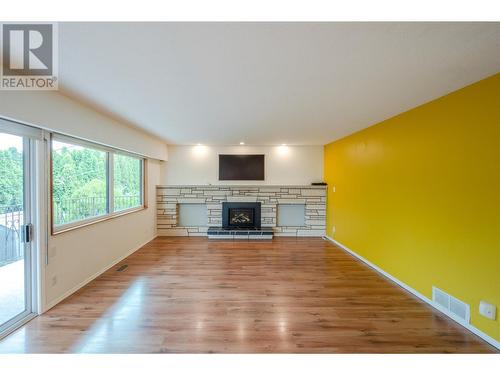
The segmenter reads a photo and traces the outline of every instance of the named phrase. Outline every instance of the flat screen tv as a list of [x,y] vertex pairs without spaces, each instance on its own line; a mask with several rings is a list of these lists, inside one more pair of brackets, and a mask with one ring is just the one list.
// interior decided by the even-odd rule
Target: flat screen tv
[[227,155],[219,154],[219,181],[234,180],[264,180],[265,173],[264,164],[264,155]]

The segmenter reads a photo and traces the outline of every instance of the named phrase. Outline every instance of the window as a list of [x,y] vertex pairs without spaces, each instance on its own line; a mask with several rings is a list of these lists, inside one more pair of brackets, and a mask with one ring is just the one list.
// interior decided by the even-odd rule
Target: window
[[115,214],[137,209],[143,207],[143,196],[144,186],[143,171],[144,159],[98,145],[61,136],[55,136],[52,140],[52,212],[53,232],[59,231],[97,221]]
[[142,159],[121,154],[114,154],[114,207],[115,211],[119,211],[140,206],[142,203]]
[[53,187],[52,191],[54,214],[54,222],[56,226],[103,215],[107,213],[107,153],[102,151],[63,142],[53,141],[52,147],[53,179]]

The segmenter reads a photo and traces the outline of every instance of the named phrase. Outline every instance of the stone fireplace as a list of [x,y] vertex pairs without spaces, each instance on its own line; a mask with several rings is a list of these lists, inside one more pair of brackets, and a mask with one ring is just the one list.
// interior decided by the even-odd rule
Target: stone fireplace
[[[157,227],[159,236],[207,236],[210,228],[223,228],[223,211],[224,203],[253,204],[259,203],[260,207],[260,220],[261,230],[269,231],[275,236],[321,236],[325,235],[326,203],[326,186],[296,185],[282,185],[278,186],[270,185],[184,185],[180,186],[168,185],[159,185],[157,189]],[[240,215],[238,221],[247,221]],[[241,226],[242,222],[234,223]]]

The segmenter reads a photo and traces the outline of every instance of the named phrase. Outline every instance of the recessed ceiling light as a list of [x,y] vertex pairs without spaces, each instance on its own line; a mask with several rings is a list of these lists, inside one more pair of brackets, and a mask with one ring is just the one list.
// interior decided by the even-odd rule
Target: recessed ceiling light
[[283,156],[288,154],[289,152],[289,148],[286,144],[282,144],[276,148],[279,154],[283,155]]
[[242,145],[245,145],[245,142],[241,142],[238,144]]

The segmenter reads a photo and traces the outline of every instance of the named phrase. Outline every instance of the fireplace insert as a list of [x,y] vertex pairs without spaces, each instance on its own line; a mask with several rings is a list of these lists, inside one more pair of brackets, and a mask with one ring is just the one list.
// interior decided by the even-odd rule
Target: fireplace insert
[[223,202],[222,207],[222,225],[224,229],[261,229],[261,202]]

